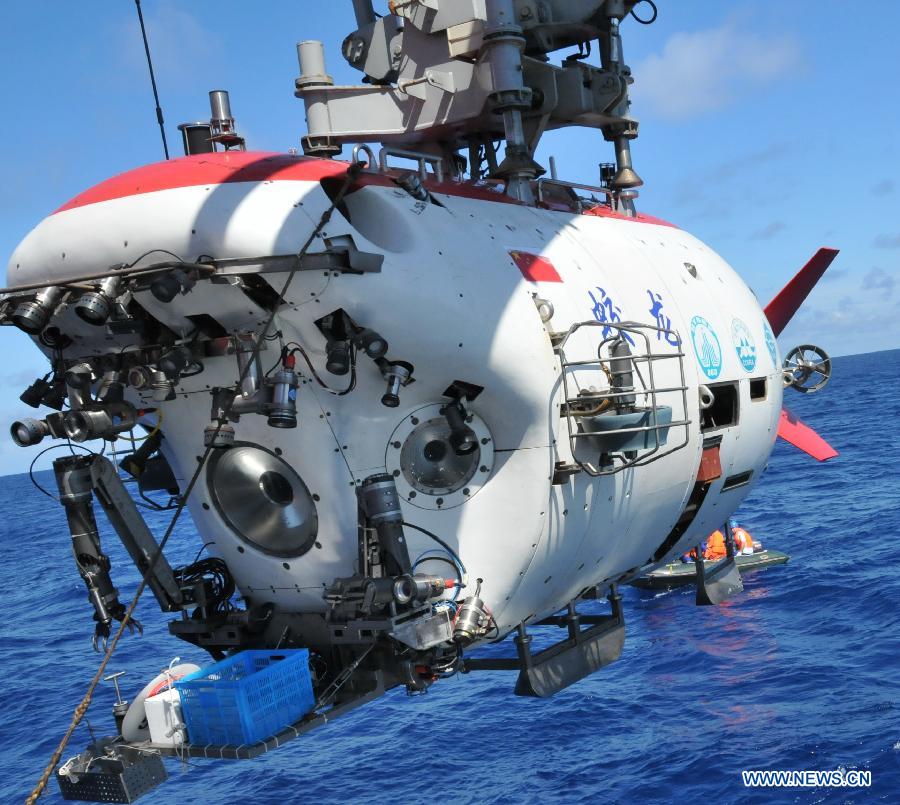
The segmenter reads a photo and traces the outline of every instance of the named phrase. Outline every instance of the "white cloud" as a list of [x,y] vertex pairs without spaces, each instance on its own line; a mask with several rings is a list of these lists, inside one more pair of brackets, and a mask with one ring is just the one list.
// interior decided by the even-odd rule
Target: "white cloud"
[[[832,356],[853,354],[885,349],[896,349],[900,344],[900,319],[897,315],[897,305],[889,295],[883,292],[876,294],[842,293],[840,287],[828,286],[814,290],[817,297],[812,304],[804,304],[778,339],[784,351],[801,343],[819,344]],[[881,276],[876,274],[876,281]]]
[[721,108],[736,98],[742,90],[769,84],[797,67],[800,61],[800,49],[795,39],[787,35],[765,36],[740,30],[733,21],[716,28],[688,33],[676,33],[668,39],[661,53],[651,55],[633,67],[635,82],[631,92],[638,115],[650,112],[669,119],[682,119]]

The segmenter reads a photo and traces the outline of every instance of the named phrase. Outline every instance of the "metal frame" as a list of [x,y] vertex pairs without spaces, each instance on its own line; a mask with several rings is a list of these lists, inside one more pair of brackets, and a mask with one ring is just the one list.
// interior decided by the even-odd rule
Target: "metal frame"
[[[567,637],[534,654],[531,651],[532,638],[528,633],[524,622],[519,624],[514,641],[517,653],[516,657],[477,657],[464,659],[463,672],[519,670],[519,674],[514,691],[516,695],[543,698],[547,698],[593,673],[619,658],[624,644],[625,625],[621,596],[613,584],[607,597],[611,606],[611,614],[578,614],[574,600],[567,605],[565,615],[554,615],[541,620],[537,625],[567,628]],[[590,627],[582,630],[581,623]]]
[[[687,387],[680,336],[674,330],[633,322],[612,323],[588,320],[575,323],[563,334],[556,346],[556,350],[559,355],[565,401],[564,415],[566,419],[568,435],[573,461],[584,471],[593,477],[611,475],[630,467],[644,466],[687,446],[689,442],[689,427],[692,421],[688,416]],[[628,332],[643,339],[646,350],[643,355],[633,355],[630,360],[643,388],[630,391],[598,393],[595,398],[607,400],[634,394],[641,394],[650,398],[651,424],[618,429],[616,433],[635,433],[654,432],[656,445],[639,457],[628,459],[622,454],[610,454],[615,461],[611,468],[602,468],[576,457],[577,439],[596,438],[597,434],[579,430],[572,420],[578,419],[570,413],[570,405],[577,401],[584,401],[585,397],[572,397],[570,393],[568,371],[574,367],[597,366],[602,368],[603,360],[600,355],[603,346],[615,339],[608,337],[604,338],[597,347],[597,359],[577,361],[566,361],[564,347],[570,337],[582,327],[599,327],[615,329],[618,333]],[[658,417],[658,396],[662,394],[680,392],[682,403],[682,418],[661,426]],[[654,362],[673,359],[678,361],[681,385],[661,388],[656,387],[653,370]],[[678,342],[677,352],[653,354],[647,331],[674,335]],[[684,439],[678,444],[660,452],[662,446],[660,436],[661,430],[684,427]],[[646,363],[648,368],[648,381],[644,380],[639,368],[639,363]],[[616,457],[622,462],[619,466],[615,466]]]
[[[548,185],[556,187],[560,187],[573,190],[578,189],[599,193],[606,196],[608,205],[612,208],[613,202],[617,194],[610,188],[560,180],[556,178],[548,178],[542,177],[537,180],[536,185],[536,195],[538,204],[544,203],[544,195],[543,191],[544,187]],[[584,205],[583,201],[580,197],[576,196],[578,204],[577,211],[579,214],[583,211]]]
[[177,746],[154,744],[149,742],[143,743],[125,744],[139,750],[182,758],[187,757],[223,760],[243,760],[255,758],[272,750],[365,704],[378,698],[386,692],[382,671],[376,671],[374,688],[351,699],[335,705],[326,711],[306,717],[290,725],[277,734],[264,741],[252,744],[219,746],[186,744]]
[[380,172],[386,172],[390,169],[387,164],[387,156],[394,156],[417,161],[419,177],[423,182],[428,181],[430,177],[427,168],[428,163],[432,165],[434,173],[434,177],[439,184],[444,182],[443,158],[429,153],[393,147],[385,146],[380,149],[378,160]]

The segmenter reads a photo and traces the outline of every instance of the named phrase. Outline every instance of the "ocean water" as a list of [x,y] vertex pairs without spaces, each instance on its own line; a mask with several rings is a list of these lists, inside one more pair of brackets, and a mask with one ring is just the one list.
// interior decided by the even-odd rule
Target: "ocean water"
[[[898,439],[900,350],[835,359],[832,386],[815,397],[787,392],[786,403],[842,453],[824,466],[779,441],[764,475],[741,510],[741,520],[762,542],[791,554],[790,564],[745,576],[745,593],[718,607],[695,607],[692,589],[660,594],[623,590],[628,636],[621,660],[547,701],[514,697],[512,673],[473,673],[437,683],[425,696],[410,697],[400,690],[252,762],[167,761],[170,779],[141,802],[264,803],[451,802],[455,803],[582,802],[900,802],[900,443]],[[0,479],[0,585],[3,607],[0,677],[4,680],[0,724],[0,802],[23,801],[42,771],[100,659],[89,647],[92,624],[84,590],[73,565],[62,509],[36,490],[25,475]],[[204,654],[169,636],[149,594],[137,609],[146,629],[143,638],[125,636],[109,670],[128,670],[123,687],[129,697],[174,656],[206,662]],[[869,769],[874,780],[871,789],[744,789],[741,769]],[[98,735],[111,733],[112,689],[102,686],[87,717]],[[125,601],[137,576],[110,535],[105,541]],[[191,561],[199,546],[186,517],[172,541],[175,561]],[[64,757],[80,752],[90,737],[85,724],[76,733]],[[53,780],[43,801],[62,801]],[[150,522],[159,531],[169,515],[154,515]],[[52,475],[44,471],[37,480],[52,488]]]

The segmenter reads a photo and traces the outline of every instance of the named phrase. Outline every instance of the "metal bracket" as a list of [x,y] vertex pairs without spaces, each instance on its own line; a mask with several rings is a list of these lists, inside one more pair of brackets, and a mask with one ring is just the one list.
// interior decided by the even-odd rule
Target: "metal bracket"
[[[463,662],[463,672],[479,670],[518,670],[519,674],[514,691],[516,695],[543,698],[548,698],[618,659],[624,646],[625,626],[620,595],[613,586],[608,597],[612,610],[611,615],[578,615],[574,602],[570,602],[565,616],[553,616],[542,621],[538,625],[565,626],[568,631],[568,637],[535,654],[531,654],[532,637],[527,633],[524,623],[519,625],[514,641],[518,656],[514,658],[466,658]],[[581,622],[591,625],[588,629],[581,630]]]
[[735,560],[734,543],[730,528],[725,524],[725,535],[726,557],[715,564],[710,569],[706,569],[699,546],[695,549],[696,585],[697,583],[696,602],[698,606],[716,605],[733,596],[743,591],[743,582]]
[[579,474],[582,470],[580,465],[573,463],[568,463],[561,461],[556,461],[554,468],[554,473],[552,479],[552,485],[562,485],[566,483],[570,477]]
[[398,615],[381,618],[355,619],[344,622],[332,622],[328,624],[331,640],[335,644],[363,645],[372,643],[382,635],[389,635],[396,636],[400,634],[407,636],[410,627],[415,630],[415,622],[422,618],[431,616],[431,606],[427,605]]
[[216,277],[222,277],[245,274],[261,274],[277,272],[302,271],[335,271],[352,274],[380,273],[385,255],[358,250],[352,237],[348,235],[325,238],[326,252],[308,252],[299,259],[297,254],[272,255],[242,258],[224,258],[211,261],[210,265],[217,269]]

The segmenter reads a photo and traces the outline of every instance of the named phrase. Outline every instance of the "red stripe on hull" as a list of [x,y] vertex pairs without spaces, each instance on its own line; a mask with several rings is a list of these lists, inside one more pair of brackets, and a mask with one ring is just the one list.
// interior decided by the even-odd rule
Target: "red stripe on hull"
[[598,205],[585,211],[584,215],[590,215],[605,218],[613,218],[619,220],[678,228],[676,225],[665,220],[657,217],[641,213],[637,213],[635,217],[628,217],[612,210],[608,207],[604,205]]
[[[278,153],[231,151],[185,157],[151,164],[115,176],[78,195],[57,209],[54,214],[102,202],[170,189],[244,182],[287,181],[315,181],[343,176],[348,166],[346,162]],[[444,182],[429,182],[425,185],[434,192],[499,203],[519,203],[504,194],[470,183]],[[636,222],[673,226],[663,220],[644,215],[629,219],[602,206],[590,209],[587,214]],[[385,174],[363,173],[359,179],[357,185],[394,186],[391,178]]]
[[347,167],[346,163],[289,155],[233,151],[229,152],[191,156],[147,165],[112,177],[77,196],[59,208],[56,213],[101,202],[153,192],[178,188],[244,182],[260,182],[273,180],[316,181],[344,173]]

